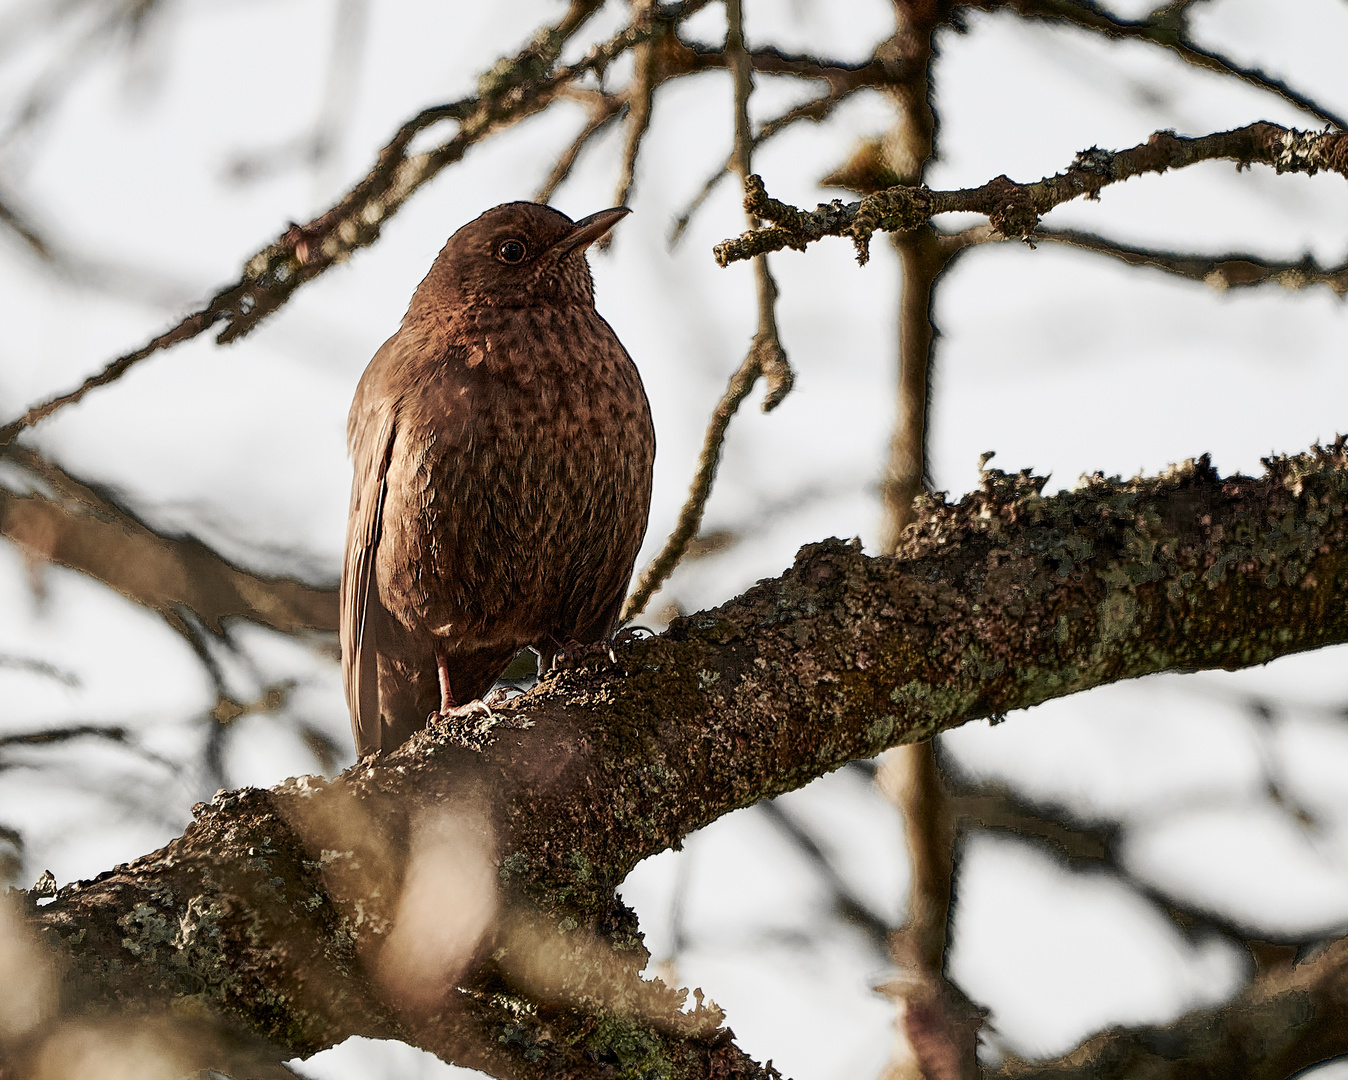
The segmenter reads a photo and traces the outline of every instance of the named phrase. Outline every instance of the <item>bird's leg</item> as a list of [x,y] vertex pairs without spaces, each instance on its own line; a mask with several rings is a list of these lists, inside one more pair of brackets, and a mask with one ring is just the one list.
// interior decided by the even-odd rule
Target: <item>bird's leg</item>
[[488,702],[476,700],[461,706],[456,703],[451,687],[447,656],[437,648],[436,653],[437,676],[440,694],[440,709],[428,718],[428,723],[443,718],[460,718],[472,715],[484,715],[495,718]]
[[458,706],[453,696],[449,675],[447,658],[443,652],[436,650],[436,659],[439,689],[440,693],[440,713],[449,714]]

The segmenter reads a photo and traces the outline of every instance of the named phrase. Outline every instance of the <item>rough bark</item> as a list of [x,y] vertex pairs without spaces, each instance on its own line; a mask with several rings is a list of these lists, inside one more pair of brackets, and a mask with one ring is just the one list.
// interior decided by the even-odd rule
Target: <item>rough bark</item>
[[1335,132],[1304,132],[1258,121],[1238,129],[1190,138],[1167,131],[1155,132],[1145,143],[1117,152],[1093,147],[1080,153],[1065,171],[1033,183],[1016,183],[1002,175],[977,188],[935,192],[923,186],[899,185],[870,194],[858,203],[844,204],[837,199],[808,213],[768,195],[760,177],[746,185],[745,209],[773,224],[718,243],[713,251],[721,266],[788,247],[799,251],[828,235],[851,238],[860,263],[868,261],[870,237],[877,231],[902,233],[925,224],[938,214],[972,212],[987,215],[992,228],[1007,238],[1032,239],[1041,217],[1057,206],[1081,197],[1094,198],[1107,186],[1137,176],[1185,167],[1207,160],[1233,160],[1240,169],[1259,162],[1280,173],[1332,171],[1348,177],[1348,135]]
[[[503,1077],[594,1075],[767,1076],[737,1048],[714,1007],[682,1011],[683,995],[638,976],[647,959],[633,918],[613,893],[633,865],[719,817],[894,745],[1097,685],[1167,669],[1236,668],[1348,639],[1348,452],[1342,443],[1269,462],[1266,476],[1219,478],[1204,460],[1147,480],[1085,479],[1077,490],[1045,499],[1040,478],[987,471],[980,489],[954,506],[928,499],[896,558],[871,558],[837,540],[804,547],[791,569],[718,608],[675,621],[667,632],[565,670],[490,717],[437,725],[394,754],[362,762],[332,784],[306,777],[271,790],[219,795],[169,847],[27,908],[27,920],[53,962],[54,998],[67,1026],[133,1015],[158,1024],[168,1015],[224,1024],[213,1046],[249,1046],[257,1061],[310,1054],[354,1034],[396,1036]],[[36,1020],[8,1049],[17,1074],[38,1060],[56,1035]],[[429,882],[442,886],[429,918],[415,906]]]

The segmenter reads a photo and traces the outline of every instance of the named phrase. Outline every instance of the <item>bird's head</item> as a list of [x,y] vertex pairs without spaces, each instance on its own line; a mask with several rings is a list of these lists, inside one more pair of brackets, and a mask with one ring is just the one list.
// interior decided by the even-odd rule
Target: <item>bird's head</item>
[[513,202],[497,206],[460,228],[451,236],[413,298],[412,307],[460,310],[485,306],[510,308],[546,305],[593,305],[593,284],[584,251],[629,212],[624,206],[606,209],[577,221],[550,207],[530,202]]

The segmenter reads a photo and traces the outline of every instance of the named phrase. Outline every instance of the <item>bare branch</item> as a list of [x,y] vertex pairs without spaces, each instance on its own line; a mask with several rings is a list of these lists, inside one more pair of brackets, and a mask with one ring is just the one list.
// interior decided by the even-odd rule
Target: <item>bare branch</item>
[[1016,184],[1003,175],[978,188],[935,192],[923,186],[894,186],[849,205],[837,200],[808,213],[768,196],[759,177],[753,177],[744,199],[748,211],[774,224],[719,243],[713,250],[721,266],[787,247],[799,250],[825,236],[845,236],[853,239],[861,263],[868,259],[870,238],[876,231],[905,232],[943,213],[968,212],[987,214],[994,229],[1006,237],[1031,238],[1041,216],[1056,206],[1083,196],[1091,198],[1108,185],[1148,173],[1159,173],[1209,160],[1235,160],[1240,168],[1256,163],[1272,166],[1278,173],[1332,171],[1348,177],[1348,135],[1307,133],[1260,121],[1239,129],[1192,138],[1157,131],[1146,143],[1115,153],[1094,148],[1081,152],[1067,171],[1030,184]]
[[548,177],[536,192],[534,197],[536,202],[548,202],[570,174],[583,150],[590,144],[591,140],[619,117],[626,106],[625,100],[620,96],[599,93],[592,96],[589,116],[585,125],[559,157]]
[[[626,1062],[626,1071],[767,1077],[734,1047],[717,1011],[682,1012],[680,996],[638,976],[648,957],[612,891],[636,863],[732,810],[797,787],[854,759],[976,719],[1155,670],[1241,667],[1348,638],[1348,447],[1269,460],[1266,476],[1219,478],[1204,461],[1147,481],[1088,480],[1080,490],[1044,499],[1038,477],[985,473],[983,488],[953,506],[931,500],[896,557],[871,559],[837,540],[804,548],[789,571],[717,609],[679,620],[662,636],[616,646],[616,666],[599,656],[556,674],[487,717],[437,723],[391,755],[368,759],[331,785],[307,777],[273,790],[221,795],[171,847],[89,882],[63,888],[49,904],[25,912],[55,962],[66,1016],[118,1017],[191,992],[195,1017],[214,1017],[278,1058],[312,1053],[356,1033],[404,1038],[453,1061],[521,1080],[585,1072],[596,1060]],[[448,1006],[427,1017],[377,981],[424,823],[449,809],[494,839],[488,868],[502,907]],[[1317,960],[1261,978],[1231,1010],[1196,1014],[1226,1032],[1237,1016],[1280,1020],[1271,1048],[1283,1065],[1348,1038],[1341,944],[1327,949],[1337,983]],[[1103,1076],[1118,1075],[1110,1055],[1091,1046]],[[1147,1048],[1144,1036],[1127,1036],[1118,1046]],[[1197,1023],[1173,1029],[1197,1039]]]
[[1132,266],[1149,267],[1191,280],[1203,282],[1218,290],[1275,283],[1286,289],[1294,291],[1317,285],[1326,285],[1341,299],[1348,293],[1348,262],[1332,268],[1321,267],[1309,252],[1296,262],[1272,260],[1248,253],[1230,253],[1218,256],[1204,256],[1145,248],[1121,243],[1087,232],[1038,228],[1034,234],[1034,242],[1048,241],[1111,257]]
[[[1156,269],[1183,278],[1204,283],[1219,291],[1274,283],[1289,291],[1297,291],[1317,285],[1325,285],[1341,298],[1348,294],[1348,262],[1334,267],[1322,267],[1309,251],[1296,261],[1276,260],[1247,252],[1233,252],[1215,256],[1162,250],[1127,244],[1098,234],[1076,230],[1040,227],[1032,233],[1031,241],[1056,243],[1116,259],[1130,266]],[[938,233],[938,243],[949,259],[968,248],[1010,240],[989,224],[981,224],[952,233]]]
[[336,588],[320,589],[295,580],[251,573],[235,566],[194,537],[164,535],[155,531],[108,494],[79,481],[33,451],[11,443],[0,458],[19,466],[52,494],[35,491],[23,495],[0,486],[0,532],[33,556],[64,565],[96,578],[123,595],[158,612],[183,633],[186,612],[218,635],[228,619],[241,617],[289,634],[307,630],[334,631],[337,620]]
[[[775,312],[778,291],[764,256],[753,259],[760,324],[743,363],[732,377],[727,391],[713,412],[688,498],[681,510],[676,526],[661,552],[642,572],[636,589],[625,604],[620,617],[624,622],[636,616],[676,567],[691,540],[697,535],[720,461],[723,440],[731,418],[761,376],[767,381],[767,393],[761,407],[765,413],[774,409],[789,392],[795,379],[778,335]],[[752,70],[743,39],[742,0],[726,0],[728,24],[724,53],[730,64],[734,79],[735,109],[734,168],[747,186],[751,172],[752,135],[748,117],[748,100],[752,90]],[[751,227],[757,222],[746,206],[746,211]]]
[[888,941],[891,928],[888,922],[873,911],[866,902],[857,895],[807,827],[774,800],[764,800],[756,805],[756,809],[767,817],[772,823],[809,861],[813,870],[821,878],[831,894],[838,917],[861,930],[881,954],[888,956]]
[[[635,182],[636,161],[644,138],[649,128],[658,76],[657,41],[645,41],[634,49],[634,69],[632,79],[626,95],[628,106],[626,138],[623,151],[621,173],[617,184],[614,201],[615,205],[628,205]],[[634,20],[651,5],[651,0],[630,0],[633,10]]]
[[1320,120],[1343,130],[1348,126],[1338,114],[1279,79],[1258,69],[1241,66],[1218,53],[1202,48],[1189,35],[1186,18],[1194,0],[1183,0],[1163,6],[1141,21],[1118,18],[1091,0],[975,0],[965,6],[985,10],[1010,9],[1023,17],[1066,23],[1097,32],[1116,40],[1141,40],[1170,50],[1187,63],[1223,75],[1232,77],[1271,93]]
[[[603,43],[594,46],[576,64],[556,66],[562,48],[599,6],[603,0],[573,0],[559,23],[543,30],[517,57],[501,60],[479,79],[479,95],[424,110],[404,124],[381,152],[373,170],[332,208],[306,225],[293,225],[280,238],[248,260],[240,280],[216,293],[206,305],[144,346],[111,362],[76,388],[31,408],[22,416],[0,428],[0,446],[9,443],[21,431],[116,378],[155,352],[196,336],[223,322],[216,341],[223,344],[241,337],[288,300],[297,288],[376,240],[383,225],[415,191],[489,135],[544,110],[582,76],[602,71],[619,55],[703,7],[709,0],[690,0],[654,8],[641,23],[630,25]],[[455,122],[458,128],[450,138],[428,151],[412,152],[414,138],[442,122]]]
[[1284,962],[1263,971],[1232,1002],[1220,1008],[1195,1010],[1169,1025],[1154,1028],[1110,1030],[1096,1035],[1062,1058],[1046,1062],[1005,1061],[1000,1068],[986,1072],[990,1080],[1117,1080],[1139,1076],[1163,1080],[1224,1080],[1236,1076],[1250,1080],[1280,1080],[1348,1051],[1348,938],[1339,938],[1314,955],[1297,962]]
[[11,196],[0,189],[0,228],[9,230],[33,253],[43,260],[50,260],[52,256],[50,243],[20,209],[15,205]]

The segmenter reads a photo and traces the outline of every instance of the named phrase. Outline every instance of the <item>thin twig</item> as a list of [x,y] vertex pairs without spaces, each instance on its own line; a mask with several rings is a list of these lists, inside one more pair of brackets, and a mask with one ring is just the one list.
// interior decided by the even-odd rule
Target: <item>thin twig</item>
[[534,200],[541,203],[549,202],[558,188],[569,176],[582,152],[590,143],[592,139],[621,116],[626,104],[621,98],[613,95],[601,95],[599,104],[593,107],[586,124],[558,158],[548,177],[535,193]]
[[[377,239],[382,226],[414,192],[447,166],[461,159],[472,145],[546,108],[582,77],[602,72],[616,57],[704,7],[709,0],[687,0],[653,9],[645,20],[590,48],[577,63],[557,66],[563,46],[601,5],[602,0],[573,0],[561,21],[539,33],[517,56],[499,61],[479,79],[478,95],[424,110],[404,124],[381,152],[373,170],[329,210],[305,225],[295,225],[248,261],[238,282],[219,291],[207,304],[146,345],[119,358],[75,388],[38,405],[0,429],[0,446],[9,443],[19,432],[117,378],[155,352],[191,338],[223,321],[217,340],[221,344],[236,340],[285,303],[298,287]],[[411,144],[418,134],[445,121],[458,122],[456,133],[430,151],[412,153]]]
[[[754,259],[759,325],[744,361],[734,374],[709,423],[693,483],[674,530],[660,553],[642,572],[637,587],[624,606],[620,619],[626,622],[638,614],[679,563],[689,543],[698,532],[719,464],[725,432],[736,410],[762,376],[769,386],[762,407],[765,412],[775,408],[792,388],[793,375],[778,336],[775,316],[776,286],[764,258]],[[751,167],[752,135],[748,118],[748,98],[752,91],[752,71],[743,40],[742,0],[726,0],[728,24],[724,52],[734,76],[735,135],[732,159],[741,178],[747,185]],[[749,225],[757,224],[750,213]]]
[[713,411],[704,439],[690,493],[681,510],[675,527],[662,550],[642,572],[636,588],[626,602],[620,618],[624,623],[642,612],[652,596],[668,577],[680,560],[688,544],[697,533],[719,463],[725,433],[731,419],[744,399],[754,387],[760,374],[757,358],[751,352],[732,376],[725,392]]
[[[626,96],[628,104],[626,138],[623,152],[621,173],[616,187],[614,205],[628,205],[635,183],[636,163],[640,148],[649,127],[652,114],[653,96],[658,81],[656,41],[649,40],[634,48],[634,70]],[[634,22],[651,6],[652,0],[631,0]]]
[[[1207,255],[1160,250],[1127,244],[1098,234],[1078,230],[1045,228],[1040,226],[1032,234],[1032,241],[1055,243],[1115,259],[1130,266],[1156,269],[1175,276],[1206,284],[1219,291],[1269,284],[1276,284],[1290,292],[1324,284],[1342,299],[1348,294],[1348,261],[1332,267],[1323,267],[1308,251],[1298,260],[1274,260],[1249,252],[1231,252],[1220,255]],[[950,233],[939,233],[938,243],[949,260],[963,251],[984,244],[1005,242],[1010,239],[985,223]]]
[[1340,115],[1281,80],[1256,68],[1245,67],[1218,53],[1202,48],[1190,37],[1187,22],[1189,8],[1194,0],[1184,0],[1161,7],[1141,21],[1118,18],[1091,0],[976,0],[966,6],[986,10],[1009,9],[1024,17],[1067,23],[1103,34],[1112,39],[1141,40],[1170,50],[1187,63],[1223,75],[1235,78],[1278,97],[1322,121],[1344,130],[1348,125]]
[[1321,267],[1309,252],[1297,261],[1270,260],[1250,253],[1229,253],[1218,256],[1203,256],[1151,249],[1124,244],[1095,234],[1074,230],[1050,230],[1040,228],[1034,234],[1034,241],[1045,240],[1113,258],[1132,266],[1148,267],[1191,280],[1205,283],[1220,291],[1269,283],[1294,291],[1317,285],[1325,285],[1341,298],[1348,294],[1348,261],[1331,268]]

